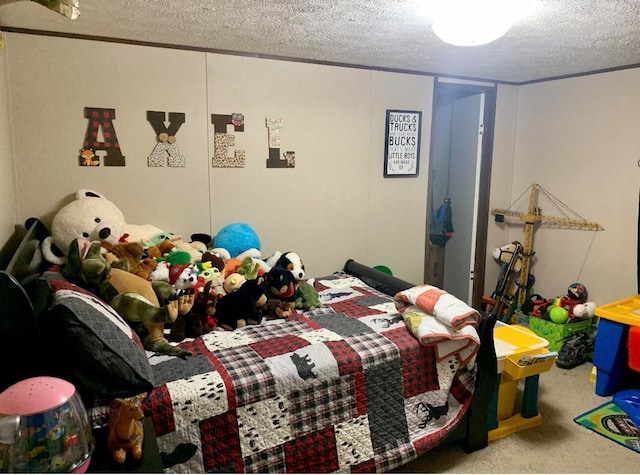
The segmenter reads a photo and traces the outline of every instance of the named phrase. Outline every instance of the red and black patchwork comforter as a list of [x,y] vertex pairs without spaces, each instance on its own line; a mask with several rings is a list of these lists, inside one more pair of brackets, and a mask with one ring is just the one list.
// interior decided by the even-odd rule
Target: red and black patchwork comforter
[[391,470],[425,453],[443,440],[464,414],[472,399],[475,377],[475,365],[461,368],[455,357],[437,363],[433,348],[422,345],[407,329],[390,296],[378,292],[357,279],[342,272],[317,280],[314,284],[325,307],[294,315],[290,318],[242,328],[232,332],[216,331],[179,345],[193,351],[193,356],[182,358],[159,355],[150,358],[157,386],[147,400],[146,410],[152,417],[166,472],[191,473],[216,472],[379,472]]

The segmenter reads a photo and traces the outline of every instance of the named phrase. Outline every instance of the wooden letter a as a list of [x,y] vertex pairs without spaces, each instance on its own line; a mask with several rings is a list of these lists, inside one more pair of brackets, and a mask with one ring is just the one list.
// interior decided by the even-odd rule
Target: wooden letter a
[[[103,109],[99,108],[85,107],[85,116],[88,120],[88,125],[83,145],[82,153],[87,150],[91,150],[95,152],[99,150],[106,151],[105,162],[105,166],[125,166],[125,158],[121,152],[113,124],[115,117],[115,109]],[[98,141],[98,134],[101,127],[102,129],[103,142]]]

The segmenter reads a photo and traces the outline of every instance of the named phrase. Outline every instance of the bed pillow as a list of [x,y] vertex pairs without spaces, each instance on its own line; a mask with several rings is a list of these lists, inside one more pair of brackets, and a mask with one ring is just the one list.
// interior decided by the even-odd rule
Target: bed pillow
[[[33,309],[28,296],[15,277],[4,271],[0,270],[0,361],[3,361],[0,380],[0,393],[8,387],[26,378],[37,376],[41,369],[40,365],[34,365],[33,361],[42,361],[43,355],[39,353],[42,348],[42,341],[39,337],[38,327],[33,314]],[[28,359],[18,357],[25,352],[25,347],[30,348],[33,357]]]
[[48,346],[56,349],[56,360],[60,370],[73,376],[74,382],[93,392],[110,397],[123,397],[150,391],[154,386],[153,374],[141,341],[128,325],[111,307],[95,296],[81,288],[63,280],[49,279],[48,284],[52,292],[51,308],[39,318],[43,334],[48,341]]

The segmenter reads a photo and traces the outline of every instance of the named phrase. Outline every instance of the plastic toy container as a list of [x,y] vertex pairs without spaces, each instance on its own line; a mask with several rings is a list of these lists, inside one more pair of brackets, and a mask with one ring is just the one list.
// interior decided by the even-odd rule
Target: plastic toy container
[[636,295],[595,308],[595,315],[600,317],[595,343],[593,362],[597,368],[596,383],[596,394],[603,396],[608,396],[638,380],[638,374],[630,369],[628,362],[628,352],[627,348],[629,331],[630,327],[640,327],[640,295]]
[[[521,356],[516,356],[512,355],[507,357],[505,371],[511,378],[517,380],[522,379],[548,371],[553,365],[556,359],[552,358],[540,362],[527,365],[521,365],[519,362]],[[549,352],[545,350],[540,350],[527,354],[531,355],[544,354]]]
[[592,322],[592,318],[577,321],[572,323],[559,324],[537,317],[531,317],[529,320],[529,328],[539,336],[546,339],[549,343],[548,351],[559,351],[568,338],[575,334],[583,331],[587,331],[591,328]]
[[632,326],[640,326],[640,295],[636,295],[597,307],[594,313],[598,316],[601,317],[624,324]]

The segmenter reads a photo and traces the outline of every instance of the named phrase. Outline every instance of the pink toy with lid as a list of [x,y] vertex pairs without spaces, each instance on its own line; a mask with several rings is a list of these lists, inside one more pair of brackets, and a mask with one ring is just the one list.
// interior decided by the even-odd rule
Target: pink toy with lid
[[81,473],[87,470],[94,447],[94,441],[87,413],[77,392],[72,384],[59,378],[47,377],[36,377],[23,380],[11,386],[0,394],[0,472],[72,472]]

